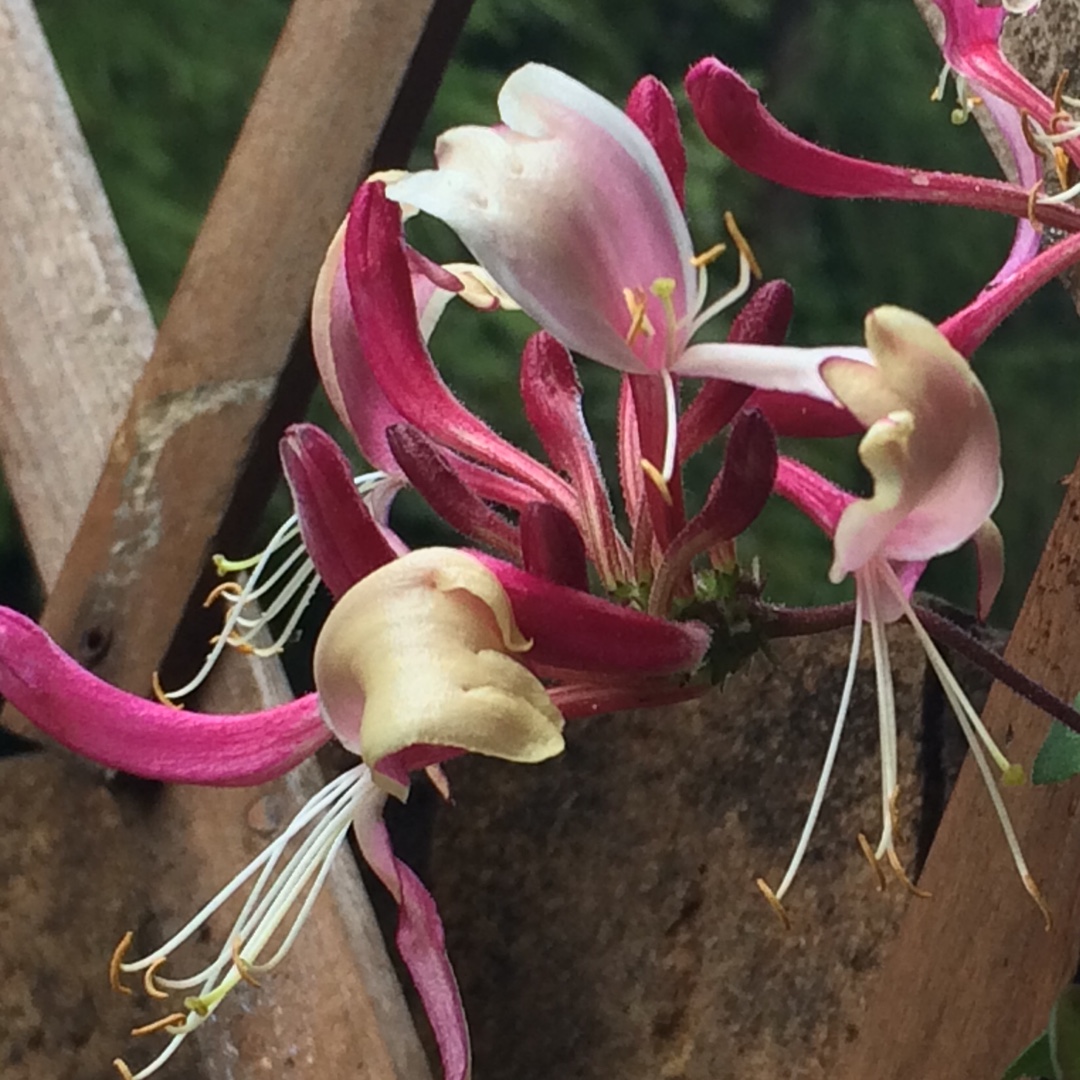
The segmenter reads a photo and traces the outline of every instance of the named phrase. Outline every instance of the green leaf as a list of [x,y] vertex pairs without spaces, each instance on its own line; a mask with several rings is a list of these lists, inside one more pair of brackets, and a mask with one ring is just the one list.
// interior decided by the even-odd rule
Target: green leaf
[[[1042,785],[1062,782],[1080,773],[1080,734],[1067,727],[1060,720],[1054,720],[1047,736],[1036,758],[1032,772],[1032,782],[1037,785]],[[1073,702],[1074,708],[1080,708],[1080,694]]]
[[1009,1067],[1001,1080],[1021,1080],[1021,1078],[1031,1078],[1035,1080],[1046,1078],[1057,1080],[1050,1052],[1050,1042],[1048,1033],[1044,1032],[1022,1052],[1019,1056]]
[[1053,1064],[1055,1080],[1080,1080],[1080,986],[1070,984],[1056,1000],[1051,1012],[1048,1030],[1050,1056]]

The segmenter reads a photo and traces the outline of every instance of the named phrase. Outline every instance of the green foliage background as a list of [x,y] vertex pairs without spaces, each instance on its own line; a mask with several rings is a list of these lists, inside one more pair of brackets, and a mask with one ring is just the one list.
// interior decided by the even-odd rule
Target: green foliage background
[[[553,63],[620,101],[640,74],[651,70],[676,91],[684,111],[691,169],[687,202],[696,242],[707,247],[722,235],[721,212],[734,210],[769,276],[788,277],[797,291],[792,340],[807,344],[859,341],[864,312],[883,301],[902,304],[937,319],[967,302],[994,271],[1007,249],[1011,223],[960,210],[811,200],[738,173],[698,135],[678,86],[688,64],[710,51],[737,67],[761,89],[770,108],[799,132],[845,152],[896,162],[997,175],[997,168],[974,126],[952,127],[948,107],[928,101],[941,61],[909,0],[674,0],[669,4],[627,4],[621,0],[478,0],[412,164],[426,165],[435,133],[456,123],[493,121],[496,90],[508,72],[529,58]],[[151,306],[161,316],[287,9],[285,0],[38,0],[40,13]],[[1004,439],[1006,495],[999,513],[1011,562],[997,620],[1013,617],[1059,502],[1058,478],[1070,469],[1079,447],[1073,417],[1080,392],[1076,319],[1060,288],[1052,286],[1011,320],[979,354],[976,362],[1000,413]],[[432,344],[435,355],[458,392],[504,432],[532,446],[520,414],[507,404],[507,382],[516,378],[517,353],[530,328],[523,316],[486,316],[452,309]],[[773,598],[795,603],[836,601],[843,592],[826,584],[829,546],[797,513],[777,502],[743,545],[744,553],[760,555]],[[786,448],[858,490],[864,487],[852,441]],[[589,363],[582,370],[597,441],[611,446],[614,374]],[[971,557],[960,552],[935,567],[925,584],[968,607],[971,602]],[[445,257],[455,253],[452,239],[430,226],[419,234],[427,250]],[[11,568],[17,536],[0,509],[0,555]],[[720,460],[715,453],[700,462],[691,479],[700,492]],[[713,280],[724,282],[734,266],[720,262]]]

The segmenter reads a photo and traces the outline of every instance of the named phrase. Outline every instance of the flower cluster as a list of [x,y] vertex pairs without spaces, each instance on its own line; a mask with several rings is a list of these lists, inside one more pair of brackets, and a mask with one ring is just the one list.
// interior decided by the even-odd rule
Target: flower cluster
[[[530,63],[502,85],[497,127],[456,127],[437,140],[434,170],[374,177],[361,186],[327,256],[313,297],[313,347],[327,396],[374,472],[356,478],[339,446],[314,425],[292,426],[280,448],[296,511],[260,558],[218,567],[251,575],[220,587],[230,613],[205,667],[188,685],[153,702],[111,688],[78,666],[25,617],[0,609],[0,692],[57,741],[103,764],[148,777],[192,784],[252,784],[282,774],[333,736],[360,760],[310,802],[290,827],[171,940],[141,959],[128,959],[129,934],[111,962],[114,986],[136,972],[153,998],[184,994],[181,1007],[139,1033],[164,1032],[171,1041],[137,1074],[118,1060],[120,1074],[136,1080],[152,1075],[237,985],[273,968],[289,950],[348,831],[400,907],[396,943],[428,1013],[447,1080],[470,1075],[469,1038],[434,901],[416,875],[394,855],[381,813],[388,797],[405,799],[418,771],[444,786],[441,764],[466,752],[535,764],[562,752],[564,723],[581,716],[699,696],[760,646],[766,632],[758,573],[740,566],[735,545],[773,493],[796,504],[833,542],[832,582],[854,577],[853,638],[846,682],[808,822],[779,886],[757,883],[778,914],[811,841],[849,706],[864,624],[869,626],[879,695],[882,831],[876,846],[859,839],[875,869],[884,862],[910,886],[894,844],[898,737],[885,626],[906,618],[945,688],[989,790],[1024,885],[1043,904],[1009,824],[992,766],[1008,784],[1023,776],[999,751],[946,665],[910,598],[928,560],[972,541],[980,566],[977,608],[985,616],[1003,576],[1002,540],[991,520],[1002,486],[997,419],[967,358],[1025,297],[1080,258],[1080,217],[1068,181],[1080,155],[1069,99],[1042,95],[1005,62],[997,45],[1005,10],[971,0],[935,0],[945,19],[944,53],[965,109],[986,108],[1014,159],[1010,181],[935,173],[847,158],[803,140],[773,119],[741,76],[711,57],[690,69],[685,89],[704,134],[739,166],[812,195],[947,203],[1014,215],[1017,236],[1003,266],[973,302],[938,326],[901,307],[881,306],[866,316],[865,344],[784,345],[793,299],[785,281],[766,281],[734,218],[725,219],[739,270],[715,298],[709,284],[726,244],[695,252],[683,210],[686,159],[672,95],[654,78],[639,81],[622,110],[560,71]],[[444,307],[456,298],[478,309],[521,308],[538,324],[521,357],[519,394],[547,462],[510,443],[452,395],[426,345]],[[226,645],[276,652],[320,581],[336,600],[315,645],[313,694],[260,714],[219,716],[177,710],[171,701],[195,689]],[[608,366],[618,380],[618,496],[610,493],[583,409],[575,355]],[[777,449],[777,436],[856,434],[873,491],[860,499]],[[231,896],[252,883],[226,944],[210,966],[186,978],[163,974],[178,948]],[[465,539],[465,546],[411,549],[390,525],[393,497],[410,485]],[[406,242],[404,221],[422,212],[449,224],[477,262],[439,266]],[[694,514],[688,512],[682,473],[688,459],[721,438],[724,463]],[[712,317],[743,301],[723,342],[696,340]],[[272,645],[262,645],[267,620],[283,615],[286,629]],[[1044,164],[1059,178],[1060,194],[1043,193]],[[1063,230],[1066,238],[1044,247],[1043,225]]]

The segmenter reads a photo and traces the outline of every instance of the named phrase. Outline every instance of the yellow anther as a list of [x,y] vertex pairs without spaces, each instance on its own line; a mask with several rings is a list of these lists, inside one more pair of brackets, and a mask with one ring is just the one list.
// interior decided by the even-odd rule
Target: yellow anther
[[1062,147],[1054,145],[1053,152],[1054,166],[1059,184],[1063,191],[1071,186],[1069,182],[1069,175],[1070,159]]
[[788,914],[773,890],[763,878],[759,877],[754,880],[757,887],[778,917],[786,930],[792,930],[792,924]]
[[1026,775],[1022,766],[1018,763],[1011,763],[1002,771],[1002,784],[1007,787],[1018,787],[1023,786],[1026,782]]
[[702,253],[692,256],[690,260],[692,266],[697,269],[710,265],[721,255],[727,250],[727,245],[721,242],[714,245]]
[[1035,215],[1036,203],[1037,199],[1043,188],[1043,180],[1039,179],[1032,187],[1028,195],[1027,216],[1030,223],[1037,233],[1042,233],[1043,229],[1042,223],[1036,219]]
[[240,585],[234,581],[229,581],[221,583],[211,590],[203,602],[203,608],[210,608],[218,599],[224,596],[239,597],[243,591]]
[[140,1037],[156,1033],[184,1023],[186,1019],[185,1013],[175,1012],[141,1027],[132,1029],[130,1033],[132,1037]]
[[1063,114],[1068,115],[1063,108],[1062,101],[1065,87],[1067,83],[1070,73],[1069,69],[1063,69],[1059,75],[1052,96],[1055,114]]
[[115,992],[126,995],[132,995],[132,990],[121,983],[120,979],[122,962],[124,957],[130,949],[134,936],[133,931],[127,931],[112,953],[109,964],[108,972],[110,988]]
[[1047,153],[1046,148],[1038,139],[1035,133],[1033,122],[1031,117],[1027,110],[1021,108],[1020,115],[1022,133],[1026,143],[1031,151],[1037,155],[1045,158]]
[[1022,875],[1022,881],[1026,890],[1039,907],[1044,917],[1045,923],[1045,928],[1047,932],[1052,931],[1053,923],[1051,912],[1037,885],[1029,872]]
[[172,700],[166,695],[161,684],[158,672],[155,670],[152,675],[152,688],[154,696],[159,703],[166,705],[178,711],[184,709],[183,705]]
[[652,337],[654,332],[646,313],[646,302],[644,290],[640,289],[635,290],[627,287],[623,291],[624,298],[631,317],[631,323],[625,339],[628,345],[632,345],[638,336],[643,333],[647,336]]
[[143,978],[143,984],[145,992],[149,997],[160,1000],[164,1000],[168,998],[169,994],[158,987],[154,981],[155,975],[167,961],[167,956],[162,956],[152,962],[145,972]]
[[732,240],[742,256],[746,259],[755,278],[760,280],[764,275],[749,243],[741,231],[733,214],[729,211],[724,212],[724,222]]
[[864,834],[860,833],[858,836],[858,843],[863,854],[869,863],[877,881],[877,888],[879,892],[884,892],[887,884],[887,880],[869,842]]
[[204,1018],[209,1016],[210,1012],[209,1008],[205,1001],[200,997],[191,996],[184,999],[183,1005],[189,1010]]
[[254,568],[262,558],[261,554],[242,560],[230,560],[221,554],[216,554],[211,557],[219,577],[227,574],[239,572]]
[[928,891],[917,887],[908,877],[894,849],[890,848],[887,853],[888,860],[895,875],[912,895],[924,899],[929,899],[932,894]]
[[[259,651],[242,637],[239,633],[233,632],[226,640],[229,646],[234,648],[243,655],[250,655]],[[274,648],[270,654],[282,651],[280,648]],[[211,639],[212,643],[216,643],[220,636]]]
[[241,938],[236,938],[233,942],[231,948],[231,959],[236,970],[242,980],[255,988],[259,988],[261,984],[251,975],[251,965],[239,954],[243,944]]
[[122,1059],[117,1058],[113,1060],[112,1065],[116,1068],[123,1080],[133,1080],[133,1074],[130,1069]]
[[640,465],[647,478],[651,481],[658,490],[665,503],[670,507],[674,505],[673,500],[668,483],[664,478],[661,471],[647,459],[641,458]]

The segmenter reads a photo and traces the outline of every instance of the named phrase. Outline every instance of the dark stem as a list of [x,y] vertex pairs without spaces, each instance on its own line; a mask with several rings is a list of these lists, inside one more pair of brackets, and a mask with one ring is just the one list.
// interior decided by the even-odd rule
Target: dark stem
[[[913,608],[923,626],[935,641],[954,650],[979,666],[1018,695],[1080,734],[1080,712],[1017,669],[991,648],[981,642],[951,619],[921,603],[913,603]],[[855,602],[820,607],[793,608],[759,602],[754,604],[752,616],[766,639],[812,635],[851,625],[855,612]]]
[[934,640],[952,649],[978,665],[1017,694],[1051,717],[1059,720],[1069,728],[1080,733],[1080,712],[1008,663],[1004,658],[949,619],[921,604],[914,604],[913,607],[921,623]]

